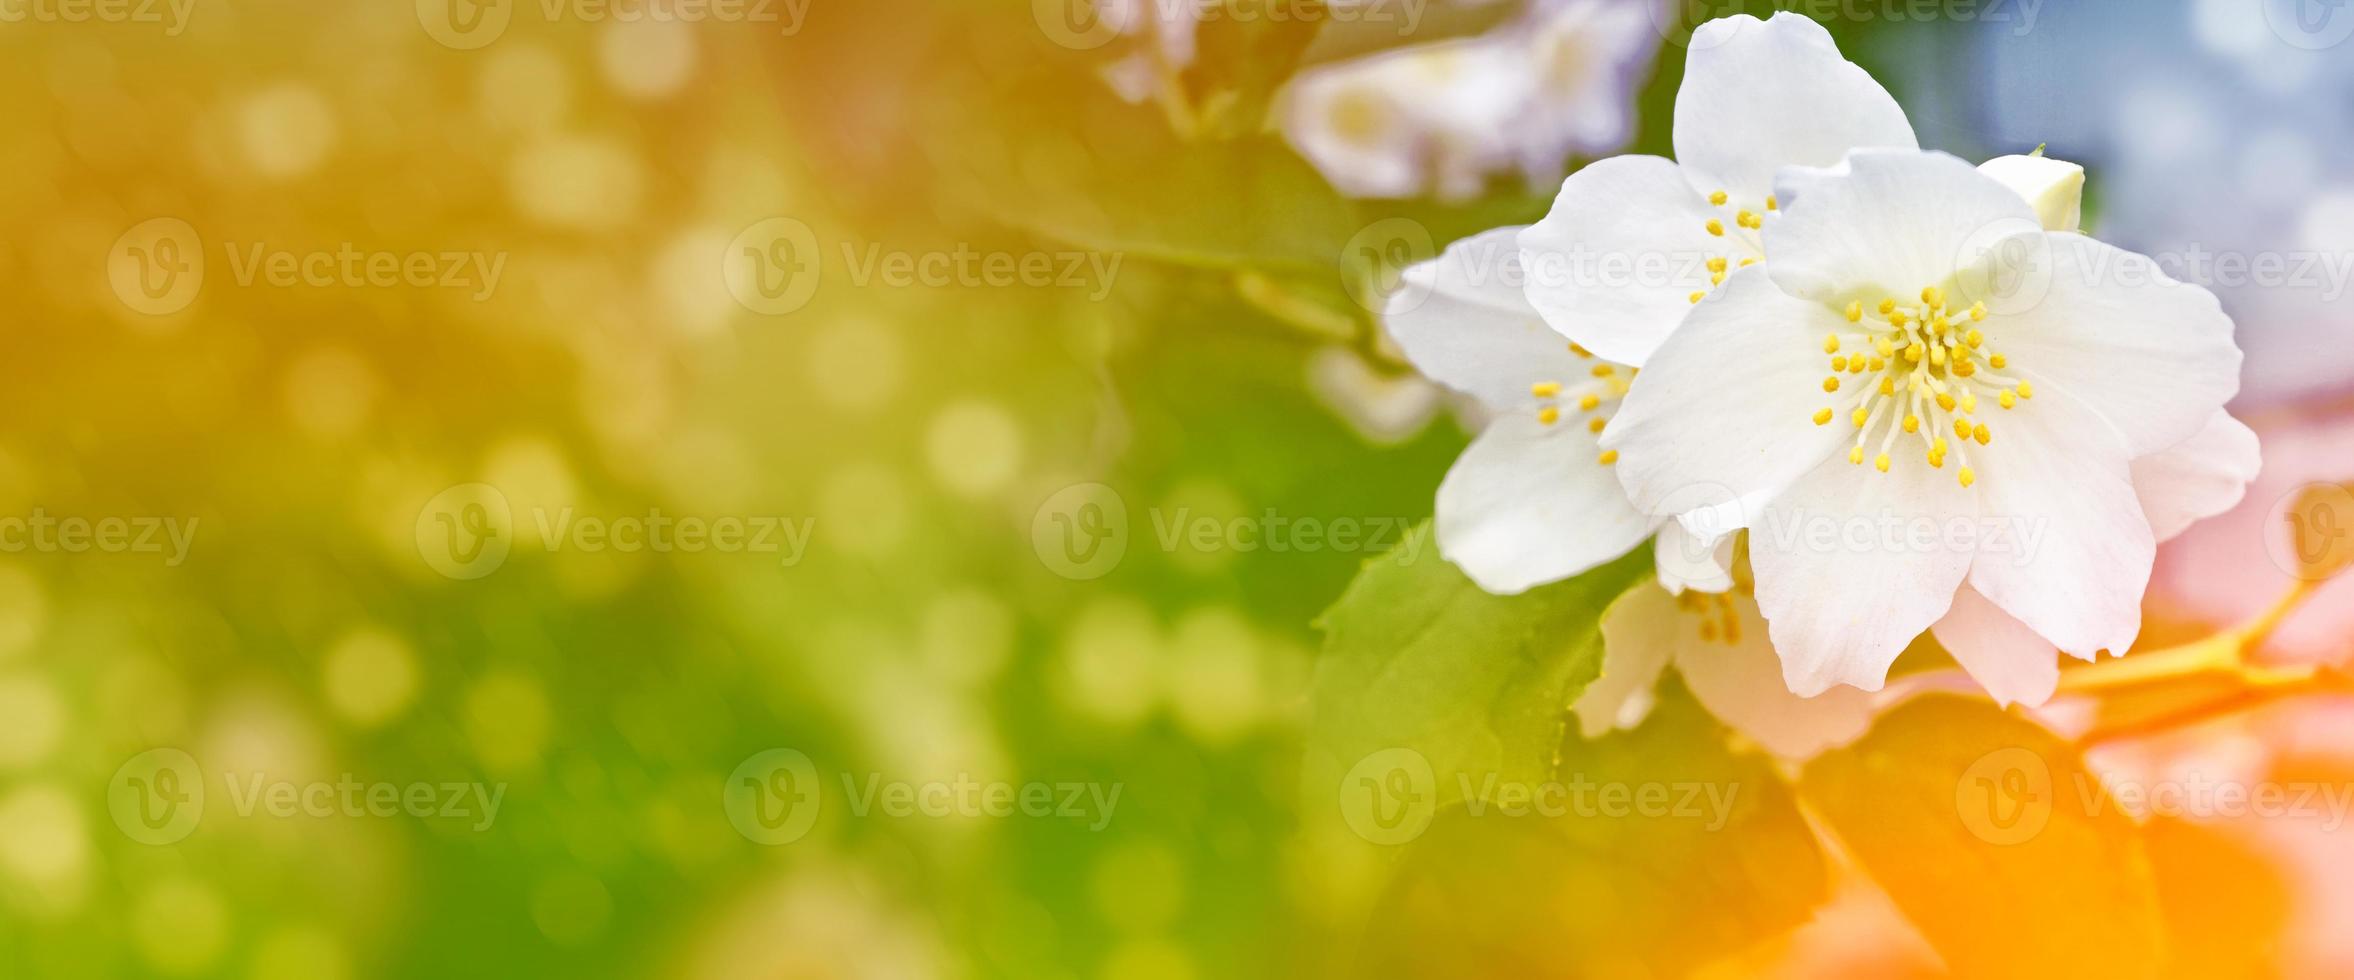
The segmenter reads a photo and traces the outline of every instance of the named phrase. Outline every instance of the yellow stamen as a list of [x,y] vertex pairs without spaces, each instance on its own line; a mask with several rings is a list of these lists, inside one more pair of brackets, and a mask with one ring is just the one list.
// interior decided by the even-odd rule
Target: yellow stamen
[[1550,398],[1559,394],[1562,386],[1557,382],[1546,381],[1532,384],[1531,391],[1533,396],[1539,398]]
[[1831,367],[1834,372],[1841,372],[1847,370],[1849,359],[1843,355],[1835,355],[1831,362]]
[[2000,370],[2007,367],[2007,358],[2003,355],[1998,353],[1992,355],[1989,359],[1989,366],[1995,369]]
[[1970,316],[1973,321],[1984,321],[1988,315],[1988,311],[1984,301],[1973,303],[1973,305],[1970,309]]
[[2007,389],[2000,392],[1998,399],[2002,408],[2007,409],[2015,408],[2017,401],[2016,393],[2012,390]]
[[1614,366],[1609,364],[1597,364],[1590,369],[1591,376],[1598,378],[1606,378],[1611,376],[1615,371]]
[[1836,334],[1827,334],[1824,343],[1824,350],[1826,354],[1837,354],[1841,348],[1839,339]]
[[1830,376],[1825,378],[1822,386],[1825,393],[1834,393],[1838,391],[1840,386],[1840,378],[1836,376]]
[[1580,398],[1579,405],[1581,411],[1591,411],[1598,407],[1600,403],[1600,395],[1588,393]]
[[1689,301],[1693,304],[1698,304],[1706,296],[1705,292],[1695,291],[1689,295]]
[[1834,416],[1834,411],[1830,408],[1826,407],[1818,410],[1813,417],[1814,423],[1819,426],[1828,424]]
[[1778,198],[1770,195],[1766,200],[1766,206],[1769,211],[1778,211]]
[[1862,429],[1866,427],[1869,417],[1867,410],[1860,407],[1853,411],[1852,416],[1852,421],[1856,429]]
[[1919,432],[1920,420],[1917,415],[1908,413],[1905,417],[1902,424],[1903,431],[1910,434]]
[[1860,322],[1863,313],[1861,301],[1851,301],[1845,312],[1846,319],[1852,323]]
[[1600,417],[1596,417],[1589,420],[1588,425],[1589,432],[1598,434],[1607,426],[1608,419]]
[[1556,424],[1560,417],[1560,410],[1555,406],[1548,405],[1540,409],[1537,416],[1541,424],[1548,425]]
[[1708,220],[1705,226],[1709,234],[1713,236],[1722,237],[1725,233],[1724,226],[1721,220],[1712,218]]
[[1727,259],[1722,256],[1709,259],[1706,265],[1710,272],[1719,273],[1726,271],[1727,265]]
[[1959,472],[1958,476],[1960,485],[1965,488],[1972,486],[1975,481],[1975,474],[1971,469],[1964,467]]
[[1599,455],[1598,460],[1601,465],[1612,465],[1619,459],[1619,453],[1617,450],[1608,450],[1603,452]]
[[1885,315],[1893,311],[1896,306],[1895,300],[1891,298],[1884,298],[1877,307],[1879,314]]
[[2031,399],[2033,396],[2033,391],[2031,383],[2023,379],[2017,386],[2017,390],[2020,398],[2025,399]]
[[1889,472],[1891,465],[1890,457],[1886,453],[1882,453],[1875,456],[1874,465],[1877,471],[1884,473]]
[[1973,328],[1965,335],[1964,340],[1967,345],[1973,349],[1979,348],[1983,344],[1984,336],[1982,332]]
[[1852,464],[1861,464],[1863,460],[1863,449],[1859,446],[1850,448],[1849,459]]
[[1981,445],[1988,445],[1991,440],[1991,432],[1985,424],[1980,423],[1975,426],[1973,433],[1974,440]]
[[1717,190],[1709,195],[1709,200],[1712,205],[1717,206],[1723,206],[1729,200],[1729,196],[1725,190]]
[[1950,412],[1954,410],[1955,406],[1955,400],[1950,394],[1941,392],[1935,396],[1935,400],[1941,409]]
[[1941,289],[1934,287],[1925,287],[1920,294],[1924,304],[1932,310],[1942,308],[1944,304],[1944,296]]

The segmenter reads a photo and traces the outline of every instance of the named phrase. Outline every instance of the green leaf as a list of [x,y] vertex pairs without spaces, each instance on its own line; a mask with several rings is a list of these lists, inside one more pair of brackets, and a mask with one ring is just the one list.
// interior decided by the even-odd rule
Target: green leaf
[[1671,680],[1651,718],[1635,729],[1588,743],[1569,737],[1550,807],[1510,816],[1495,799],[1452,806],[1413,844],[1372,917],[1355,976],[1400,978],[1628,976],[1679,976],[1797,926],[1826,898],[1824,859],[1789,787],[1766,758],[1729,751],[1722,728]]
[[1562,734],[1567,705],[1600,671],[1598,620],[1604,606],[1650,570],[1648,548],[1582,576],[1513,596],[1490,596],[1439,556],[1427,521],[1413,530],[1409,543],[1369,563],[1319,622],[1327,637],[1313,688],[1314,717],[1305,772],[1312,819],[1331,818],[1343,774],[1378,752],[1410,749],[1429,761],[1443,804],[1456,798],[1459,773],[1535,783],[1545,777]]
[[1933,696],[1906,704],[1883,717],[1863,740],[1810,762],[1800,782],[1801,794],[1960,976],[2158,976],[2166,963],[2158,891],[2148,850],[2140,832],[2084,767],[2075,749],[2044,729],[1984,703]]

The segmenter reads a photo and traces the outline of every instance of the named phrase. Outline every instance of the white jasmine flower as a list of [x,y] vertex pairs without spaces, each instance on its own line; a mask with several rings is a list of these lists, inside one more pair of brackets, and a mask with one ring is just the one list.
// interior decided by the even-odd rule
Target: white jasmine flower
[[1534,185],[1551,186],[1573,155],[1613,151],[1633,135],[1632,97],[1660,41],[1644,4],[1598,0],[1540,0],[1519,17],[1480,36],[1421,44],[1303,71],[1291,83],[1279,117],[1285,138],[1344,195],[1393,199],[1430,193],[1450,200],[1477,196],[1495,174],[1518,173]]
[[[1600,445],[1621,454],[1618,473],[1644,513],[1693,485],[1718,485],[1752,505],[1750,547],[1759,600],[1791,691],[1814,695],[1838,683],[1876,691],[1899,651],[1934,623],[1951,646],[2015,652],[2032,636],[2079,657],[2127,649],[2135,638],[2156,535],[2134,483],[2133,461],[2180,447],[2195,462],[2216,457],[2239,433],[2215,417],[2238,384],[2230,321],[2207,291],[2166,278],[2149,259],[2043,225],[2020,192],[1952,157],[1915,151],[1861,150],[1836,167],[1786,169],[1774,189],[1784,213],[1758,235],[1761,264],[1732,272],[1657,349]],[[2185,490],[2182,512],[2209,512],[2212,503]]]
[[[1639,723],[1651,708],[1653,687],[1665,666],[1673,662],[1698,700],[1722,720],[1779,756],[1800,760],[1858,737],[1889,701],[1843,685],[1806,699],[1789,692],[1749,582],[1724,596],[1672,596],[1648,584],[1631,591],[1607,610],[1602,625],[1605,647],[1602,675],[1573,705],[1587,738]],[[2159,542],[2171,538],[2198,520],[2227,511],[2241,498],[2259,463],[2254,433],[2220,410],[2189,441],[2132,462],[2130,472],[2138,499]],[[1931,631],[1978,685],[2000,703],[2041,704],[2051,696],[2058,682],[2058,649],[1965,584]],[[2084,177],[2081,166],[2039,156],[2001,157],[1978,168],[2031,203],[2047,231],[2077,231]],[[1725,535],[1717,551],[1729,552],[1736,536]],[[1662,549],[1663,570],[1671,557]]]
[[1546,325],[1524,298],[1516,228],[1501,228],[1457,242],[1436,259],[1408,267],[1384,314],[1390,333],[1408,360],[1433,380],[1478,399],[1492,418],[1443,480],[1437,493],[1435,530],[1441,553],[1489,593],[1510,594],[1580,573],[1625,554],[1652,532],[1655,523],[1636,512],[1609,466],[1617,457],[1597,446],[1600,432],[1632,383],[1632,370],[1576,347]]
[[1895,100],[1862,69],[1844,60],[1826,30],[1803,16],[1784,12],[1764,21],[1744,15],[1710,21],[1695,31],[1675,109],[1673,137],[1677,160],[1635,155],[1610,158],[1583,168],[1565,182],[1548,216],[1522,234],[1521,244],[1530,254],[1529,296],[1546,320],[1602,356],[1640,367],[1698,301],[1738,270],[1764,260],[1763,232],[1781,206],[1771,182],[1784,165],[1830,166],[1857,147],[1918,147],[1912,128]]
[[1872,695],[1850,688],[1837,688],[1812,698],[1801,698],[1787,688],[1763,617],[1747,582],[1716,594],[1688,591],[1677,594],[1648,581],[1626,592],[1606,610],[1600,624],[1605,650],[1601,676],[1572,703],[1583,735],[1589,738],[1640,723],[1654,704],[1653,690],[1664,669],[1672,662],[1697,700],[1715,716],[1777,756],[1799,760],[1850,741],[1868,729],[1876,707]]

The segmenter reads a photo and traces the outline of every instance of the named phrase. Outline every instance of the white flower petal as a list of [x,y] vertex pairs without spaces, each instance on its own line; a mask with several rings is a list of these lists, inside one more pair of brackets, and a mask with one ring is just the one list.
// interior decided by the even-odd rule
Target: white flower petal
[[2111,433],[2071,397],[2039,395],[2013,412],[1982,406],[1994,437],[1988,446],[1967,446],[1968,462],[1977,469],[1982,539],[1970,576],[1971,587],[2065,652],[2088,660],[2103,648],[2123,654],[2140,630],[2140,602],[2152,569],[2155,541],[2128,474],[2128,460]]
[[1931,628],[1938,640],[1956,660],[2000,705],[2019,704],[2039,707],[2053,695],[2058,681],[2058,651],[2053,645],[1971,588],[1964,587],[1956,595],[1952,609]]
[[2119,431],[2132,455],[2142,456],[2172,447],[2195,435],[2238,390],[2241,354],[2232,339],[2233,325],[2209,290],[2169,279],[2153,260],[2076,234],[2048,234],[2048,281],[2027,287],[2043,293],[2021,309],[1992,318],[1985,331],[1993,347],[2008,355],[2012,374],[2029,378],[2038,392],[2061,389],[2074,395]]
[[2042,156],[2008,155],[1986,161],[1977,169],[2017,193],[2032,206],[2044,228],[2050,231],[2074,232],[2080,229],[2082,196],[2085,180],[2085,169],[2077,164]]
[[1766,21],[1743,15],[1712,20],[1695,31],[1675,109],[1673,140],[1677,157],[1700,194],[1723,189],[1744,205],[1755,207],[1771,192],[1776,169],[1785,166],[1831,166],[1856,147],[1918,148],[1916,136],[1899,105],[1867,72],[1843,58],[1825,28],[1807,18],[1785,11]]
[[1736,272],[1717,292],[1697,307],[1646,367],[1602,437],[1603,447],[1620,450],[1619,475],[1642,512],[1664,517],[1782,488],[1825,458],[1845,436],[1838,426],[1816,426],[1811,419],[1823,401],[1821,337],[1848,324],[1825,306],[1792,298],[1777,290],[1760,267]]
[[1791,294],[1836,305],[1859,299],[1868,306],[1885,297],[1909,303],[1924,287],[1948,285],[1963,268],[2006,253],[2000,247],[2010,239],[2042,231],[2033,211],[2016,193],[1957,158],[1943,153],[1862,149],[1830,168],[1790,168],[1782,171],[1777,184],[1783,205],[1783,216],[1763,229],[1769,269],[1775,281]]
[[1583,425],[1568,420],[1545,426],[1530,411],[1501,415],[1463,452],[1437,490],[1435,524],[1441,553],[1489,593],[1511,594],[1580,573],[1625,554],[1650,533],[1650,523],[1634,510],[1609,467],[1600,464],[1594,438]]
[[1882,687],[1888,667],[1911,641],[1946,613],[1971,564],[1971,551],[1950,546],[1941,530],[1975,515],[1975,503],[1948,472],[1907,460],[1883,474],[1840,457],[1826,460],[1780,495],[1750,534],[1749,546],[1759,605],[1768,620],[1790,690],[1803,695],[1818,694],[1841,682],[1871,692]]
[[2257,475],[2262,462],[2259,443],[2254,431],[2219,409],[2197,435],[2167,450],[2135,459],[2130,466],[2134,488],[2158,542],[2170,540],[2195,522],[2227,512],[2238,504]]
[[1710,538],[1692,534],[1678,521],[1668,521],[1659,527],[1655,540],[1655,569],[1659,584],[1672,594],[1680,595],[1687,590],[1710,593],[1723,593],[1733,588],[1734,580],[1731,568],[1736,535],[1726,534]]
[[1519,236],[1529,269],[1528,297],[1551,325],[1598,356],[1640,367],[1691,309],[1690,294],[1710,288],[1707,260],[1724,254],[1725,241],[1707,233],[1707,222],[1722,216],[1688,186],[1677,164],[1657,156],[1614,156],[1588,165],[1567,178],[1547,215]]
[[1601,674],[1571,704],[1585,738],[1594,738],[1616,729],[1635,727],[1647,715],[1654,702],[1653,692],[1659,677],[1672,656],[1682,624],[1675,600],[1658,588],[1644,582],[1622,594],[1606,608],[1599,623],[1604,647]]
[[1854,740],[1869,728],[1874,713],[1870,694],[1851,688],[1836,688],[1808,698],[1792,693],[1785,684],[1782,663],[1768,637],[1768,627],[1752,597],[1734,594],[1700,600],[1706,604],[1699,613],[1687,612],[1685,618],[1699,623],[1704,615],[1713,621],[1714,630],[1705,637],[1693,631],[1699,627],[1687,623],[1683,642],[1676,647],[1675,664],[1695,696],[1711,713],[1777,756],[1798,761]]
[[1544,381],[1573,383],[1586,378],[1590,365],[1570,352],[1568,341],[1548,327],[1525,298],[1517,228],[1505,226],[1454,242],[1437,258],[1411,266],[1403,272],[1404,286],[1390,296],[1383,320],[1407,359],[1432,380],[1474,396],[1499,411],[1533,404],[1530,385]]

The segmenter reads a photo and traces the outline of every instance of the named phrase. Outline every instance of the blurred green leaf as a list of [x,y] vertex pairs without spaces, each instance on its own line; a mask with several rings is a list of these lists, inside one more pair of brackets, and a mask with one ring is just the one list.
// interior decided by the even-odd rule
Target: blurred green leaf
[[1834,830],[1858,863],[1882,886],[1960,976],[2159,975],[2166,946],[2150,854],[2139,831],[2085,768],[2074,748],[2044,729],[1986,704],[1949,697],[1927,697],[1885,715],[1862,741],[1810,762],[1799,785],[1803,796]]
[[1371,977],[1488,977],[1677,976],[1793,928],[1826,898],[1824,858],[1788,786],[1765,757],[1730,752],[1721,727],[1671,681],[1652,717],[1636,729],[1590,742],[1569,736],[1555,781],[1557,806],[1522,817],[1505,816],[1494,801],[1451,806],[1411,848],[1375,912],[1363,951],[1359,975]]
[[1418,553],[1405,546],[1368,564],[1319,623],[1327,636],[1313,691],[1314,718],[1304,771],[1307,814],[1332,815],[1345,772],[1384,750],[1409,749],[1427,759],[1437,780],[1440,806],[1459,798],[1458,775],[1534,783],[1548,775],[1569,703],[1600,672],[1599,617],[1605,605],[1650,569],[1649,548],[1576,578],[1513,596],[1490,596],[1440,557],[1427,522],[1417,528]]
[[1066,165],[1044,173],[1034,166],[1020,181],[994,187],[977,204],[1001,222],[1090,249],[1180,265],[1226,269],[1265,265],[1331,268],[1358,227],[1354,210],[1306,163],[1274,137],[1256,136],[1237,140],[1186,144],[1172,138],[1143,140],[1124,147],[1103,147],[1100,155],[1072,155],[1052,162]]

